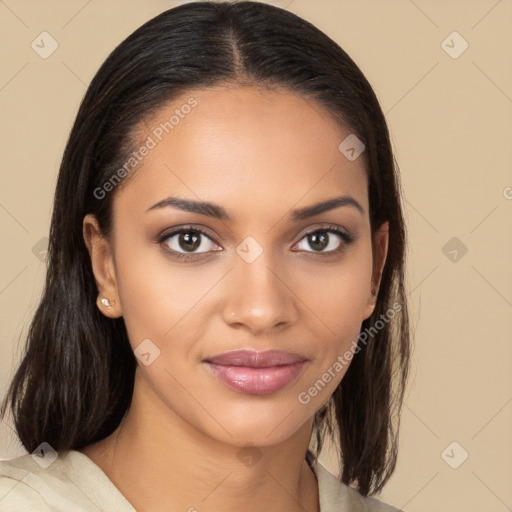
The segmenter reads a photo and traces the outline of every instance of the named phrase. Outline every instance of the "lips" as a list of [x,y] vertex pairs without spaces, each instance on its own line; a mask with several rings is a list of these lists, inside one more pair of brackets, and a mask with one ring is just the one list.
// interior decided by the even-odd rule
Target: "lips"
[[242,393],[257,395],[269,394],[277,391],[286,386],[297,377],[307,362],[306,358],[296,353],[273,350],[258,352],[247,350],[238,350],[217,355],[202,361],[210,372],[229,388]]
[[306,358],[295,353],[272,350],[262,352],[258,352],[246,350],[238,350],[218,355],[208,359],[205,361],[215,364],[229,366],[244,366],[256,368],[260,368],[294,364],[306,360]]

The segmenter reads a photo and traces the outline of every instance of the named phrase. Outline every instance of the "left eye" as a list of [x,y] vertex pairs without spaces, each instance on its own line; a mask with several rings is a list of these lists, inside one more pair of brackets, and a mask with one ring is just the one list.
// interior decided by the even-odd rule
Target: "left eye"
[[345,244],[351,244],[352,239],[349,235],[337,229],[323,228],[305,234],[302,240],[306,242],[298,242],[299,249],[304,250],[304,247],[300,247],[301,243],[306,243],[313,248],[313,251],[309,251],[305,249],[308,252],[335,252],[341,250]]

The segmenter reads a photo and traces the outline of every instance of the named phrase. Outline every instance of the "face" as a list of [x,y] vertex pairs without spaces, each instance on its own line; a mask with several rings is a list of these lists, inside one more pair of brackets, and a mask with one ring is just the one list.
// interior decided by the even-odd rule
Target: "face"
[[[218,87],[193,92],[159,111],[141,140],[155,142],[137,166],[137,172],[113,196],[113,233],[109,241],[95,238],[96,220],[88,215],[84,221],[84,233],[89,247],[99,293],[115,301],[105,315],[124,318],[130,341],[138,359],[136,386],[144,382],[148,399],[157,402],[169,422],[178,417],[205,435],[230,444],[269,446],[287,439],[308,422],[334,391],[351,363],[343,354],[353,349],[363,320],[371,314],[376,297],[371,294],[372,277],[381,273],[387,250],[387,225],[376,237],[376,253],[372,254],[367,185],[362,156],[351,162],[337,147],[351,132],[332,119],[323,107],[290,92]],[[154,129],[170,118],[179,109],[179,120],[168,133]],[[310,208],[338,198],[345,198],[323,208]],[[179,108],[196,101],[194,108]]]

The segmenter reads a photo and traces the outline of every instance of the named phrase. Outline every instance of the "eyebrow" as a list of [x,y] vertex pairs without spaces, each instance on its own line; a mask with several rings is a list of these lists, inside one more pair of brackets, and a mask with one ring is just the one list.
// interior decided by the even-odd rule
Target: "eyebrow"
[[[225,221],[232,221],[233,219],[223,207],[210,202],[198,201],[169,196],[149,208],[146,212],[167,207],[173,207],[185,211],[199,214]],[[292,221],[298,221],[344,206],[351,206],[357,209],[362,214],[366,213],[364,209],[353,197],[344,195],[301,208],[293,210],[290,215]]]

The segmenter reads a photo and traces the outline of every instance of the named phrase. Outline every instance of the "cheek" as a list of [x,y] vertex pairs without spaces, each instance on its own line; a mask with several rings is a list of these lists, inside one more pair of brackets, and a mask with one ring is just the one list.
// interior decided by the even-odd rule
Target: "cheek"
[[329,333],[336,339],[341,341],[351,336],[358,334],[367,305],[370,291],[371,271],[372,264],[371,247],[361,243],[359,248],[346,256],[339,264],[323,267],[319,266],[311,267],[309,272],[304,272],[300,280],[300,290],[297,295],[305,298],[305,303],[311,308],[312,316],[318,318],[318,329],[323,324],[322,332]]
[[[127,242],[119,241],[117,255],[117,267],[118,287],[123,316],[131,343],[134,348],[144,339],[149,338],[162,350],[187,326],[189,336],[194,334],[190,330],[194,330],[199,323],[194,321],[197,306],[203,296],[215,283],[215,277],[197,268],[185,268],[169,262],[159,249],[153,246],[139,251],[128,250],[131,245]],[[186,349],[186,337],[180,337],[179,347]],[[201,279],[196,278],[201,273]]]
[[370,287],[371,271],[371,246],[368,241],[368,245],[363,244],[340,264],[328,270],[317,271],[314,280],[310,277],[302,282],[302,291],[297,295],[307,298],[307,304],[311,309],[307,315],[314,324],[315,338],[318,342],[315,361],[298,397],[300,403],[318,409],[330,396],[342,379],[351,364],[355,351],[360,352],[357,348],[358,337],[361,331],[362,318],[366,309]]

